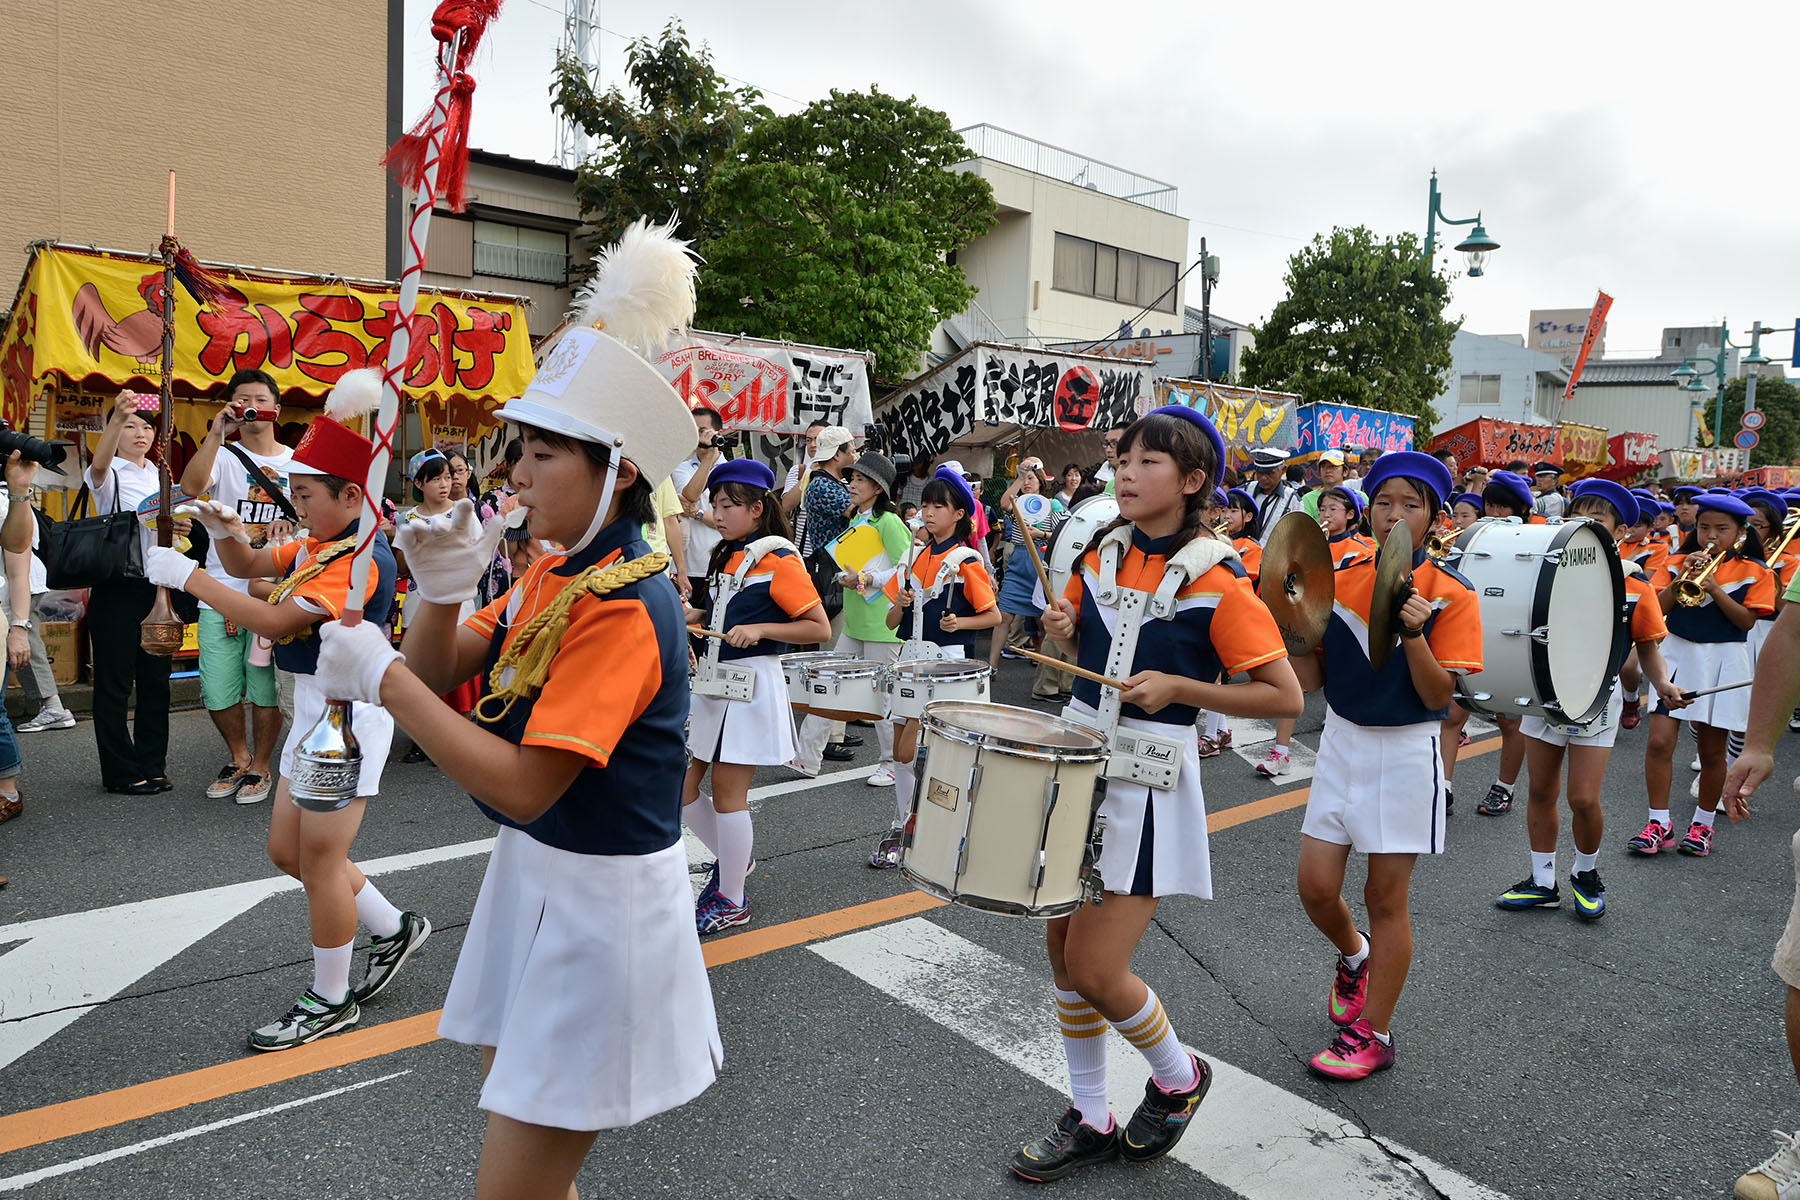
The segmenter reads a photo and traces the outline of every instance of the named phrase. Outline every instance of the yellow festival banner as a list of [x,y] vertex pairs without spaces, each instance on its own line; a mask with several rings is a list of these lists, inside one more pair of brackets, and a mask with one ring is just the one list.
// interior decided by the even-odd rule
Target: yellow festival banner
[[[172,385],[178,397],[213,393],[239,369],[260,368],[276,379],[287,405],[323,397],[347,370],[384,363],[398,305],[397,290],[375,283],[219,268],[228,285],[227,300],[208,311],[177,285]],[[149,257],[43,245],[36,247],[0,343],[1,415],[18,427],[56,377],[87,392],[129,385],[153,392],[161,385],[160,353],[163,274],[160,261]],[[516,299],[424,290],[420,294],[405,381],[412,400],[473,401],[487,410],[522,392],[534,372],[525,314]]]
[[1607,430],[1600,428],[1565,422],[1558,425],[1558,438],[1565,481],[1597,474],[1609,465]]

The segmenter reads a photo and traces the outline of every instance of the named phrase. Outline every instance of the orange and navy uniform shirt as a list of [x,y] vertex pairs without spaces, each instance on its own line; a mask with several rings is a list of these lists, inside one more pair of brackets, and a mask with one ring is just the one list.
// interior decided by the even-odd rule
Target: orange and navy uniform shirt
[[1259,582],[1262,547],[1256,540],[1247,536],[1240,536],[1232,540],[1232,544],[1247,575],[1254,589]]
[[[1767,564],[1773,576],[1774,593],[1777,598],[1784,597],[1795,576],[1796,568],[1800,566],[1800,555],[1785,552],[1773,562]],[[1776,614],[1772,612],[1758,617],[1762,620],[1773,620]]]
[[[689,705],[687,633],[681,601],[667,574],[658,574],[602,596],[585,595],[575,602],[538,696],[518,699],[504,717],[482,726],[513,744],[567,750],[589,761],[562,796],[539,818],[524,825],[476,802],[490,818],[557,849],[595,855],[644,855],[664,850],[681,840],[680,795],[685,766],[685,729]],[[552,551],[535,562],[507,592],[463,622],[490,642],[482,679],[487,680],[503,648],[583,570],[649,554],[640,525],[624,519],[605,526],[589,546],[573,557]]]
[[[708,621],[719,621],[715,627],[722,632],[744,624],[784,624],[799,618],[822,602],[801,559],[792,551],[778,548],[764,555],[746,574],[722,617],[715,617],[713,611],[724,580],[735,573],[742,561],[747,541],[735,542],[718,573],[709,579]],[[765,639],[751,646],[740,648],[721,642],[719,656],[721,661],[789,653],[791,645]]]
[[[1711,577],[1734,600],[1760,618],[1775,612],[1775,590],[1772,571],[1760,561],[1744,558],[1732,550]],[[1707,594],[1696,606],[1673,605],[1665,616],[1669,634],[1693,643],[1726,643],[1747,641],[1747,631],[1733,624]],[[1662,571],[1652,583],[1658,591],[1668,588],[1680,573],[1688,557],[1684,552],[1669,555]]]
[[[1209,681],[1245,671],[1285,657],[1287,649],[1268,609],[1257,599],[1243,565],[1228,558],[1186,583],[1176,594],[1176,612],[1167,620],[1144,616],[1130,674],[1152,670]],[[1105,670],[1118,608],[1101,606],[1096,597],[1101,578],[1098,548],[1087,551],[1063,595],[1077,610],[1078,665],[1092,672]],[[1131,545],[1122,556],[1115,577],[1120,587],[1153,593],[1162,582],[1172,538],[1151,539],[1133,527]],[[1150,722],[1192,727],[1199,715],[1198,708],[1174,703],[1151,715],[1127,702],[1120,707],[1122,716]],[[1072,694],[1094,708],[1100,707],[1100,684],[1077,677]]]
[[1618,550],[1622,561],[1635,563],[1642,569],[1644,582],[1656,579],[1668,559],[1668,550],[1660,538],[1652,534],[1640,540],[1618,542]]
[[[925,605],[923,627],[925,640],[938,645],[962,647],[966,656],[973,657],[977,631],[965,629],[949,632],[942,629],[941,620],[947,612],[964,618],[993,610],[997,603],[991,580],[979,558],[964,563],[940,596]],[[922,546],[909,573],[915,582],[914,605],[923,597],[923,589],[935,583],[946,554],[964,543],[951,539]],[[894,572],[883,589],[890,603],[898,604],[901,573]],[[915,615],[910,608],[902,612],[899,631],[903,638],[910,637]]]
[[[307,630],[287,643],[277,643],[273,651],[274,660],[281,669],[298,674],[315,674],[320,644],[317,631],[322,622],[339,618],[349,594],[353,554],[342,554],[326,565],[321,572],[288,594],[304,610],[318,614],[319,619]],[[385,536],[378,531],[373,542],[372,558],[364,590],[363,612],[372,621],[383,622],[393,605],[397,565]],[[321,550],[356,533],[358,523],[354,523],[330,539],[307,537],[268,548],[283,579],[313,562]]]
[[1668,631],[1655,590],[1647,579],[1635,573],[1627,573],[1625,577],[1626,602],[1630,612],[1629,623],[1630,637],[1633,643],[1658,642],[1667,636]]
[[1372,538],[1352,528],[1342,533],[1329,536],[1328,543],[1334,566],[1339,568],[1375,555],[1376,545]]
[[[1357,725],[1375,727],[1400,726],[1443,720],[1449,708],[1427,708],[1414,686],[1405,653],[1396,646],[1381,673],[1374,672],[1369,659],[1369,615],[1376,573],[1374,556],[1339,568],[1334,575],[1335,595],[1333,611],[1317,653],[1325,658],[1325,694],[1332,711]],[[1423,635],[1439,665],[1453,675],[1471,674],[1482,670],[1482,634],[1477,596],[1469,580],[1420,551],[1413,555],[1414,588],[1433,608]]]

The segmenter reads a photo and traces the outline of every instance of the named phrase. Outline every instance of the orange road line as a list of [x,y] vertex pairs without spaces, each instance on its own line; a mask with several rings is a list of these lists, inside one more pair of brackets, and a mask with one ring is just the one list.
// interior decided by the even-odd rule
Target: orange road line
[[[101,1093],[0,1117],[0,1154],[114,1126],[438,1041],[436,1028],[441,1009],[353,1031],[284,1052],[256,1055]],[[943,907],[944,901],[913,891],[703,943],[705,965],[712,968]],[[1215,832],[1305,805],[1311,788],[1302,787],[1209,814],[1208,832]],[[1489,738],[1463,748],[1458,761],[1498,749],[1500,738]]]

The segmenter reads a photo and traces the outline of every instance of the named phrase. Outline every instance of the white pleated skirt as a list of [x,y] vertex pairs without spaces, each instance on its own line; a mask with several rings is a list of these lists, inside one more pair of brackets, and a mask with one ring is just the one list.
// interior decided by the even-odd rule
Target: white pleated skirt
[[[1196,736],[1192,725],[1179,726],[1121,717],[1120,726],[1184,741],[1183,757],[1176,788],[1164,791],[1114,779],[1105,779],[1105,796],[1100,811],[1105,820],[1099,868],[1105,892],[1162,897],[1179,893],[1211,900],[1210,852]],[[1093,728],[1097,723],[1096,709],[1075,699],[1064,708],[1064,717]]]
[[748,702],[696,695],[691,698],[687,749],[697,761],[752,765],[782,765],[796,756],[795,726],[785,678],[778,655],[761,655],[732,661],[727,665],[753,668],[757,676],[754,698]]
[[480,1108],[526,1123],[587,1132],[630,1125],[685,1103],[710,1086],[723,1059],[710,987],[695,928],[685,852],[680,842],[651,855],[584,855],[553,848],[509,827],[500,828],[440,1019],[439,1034],[450,1041],[495,1048],[494,1062],[480,1093]]
[[[382,706],[354,701],[351,705],[351,730],[363,754],[358,786],[358,797],[372,797],[379,794],[382,774],[390,752],[395,726],[391,716]],[[294,674],[294,718],[290,723],[279,761],[279,774],[291,780],[293,759],[296,748],[324,713],[326,699],[312,674]]]
[[[1751,679],[1753,668],[1749,642],[1696,643],[1671,634],[1660,644],[1670,682],[1680,690],[1691,691]],[[1665,714],[1678,720],[1698,722],[1729,731],[1744,732],[1747,728],[1751,687],[1742,687],[1698,698],[1686,707]]]

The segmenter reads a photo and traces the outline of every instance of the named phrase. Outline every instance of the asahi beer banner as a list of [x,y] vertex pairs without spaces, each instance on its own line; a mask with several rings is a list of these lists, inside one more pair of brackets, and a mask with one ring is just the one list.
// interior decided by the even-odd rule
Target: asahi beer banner
[[856,352],[825,350],[753,339],[694,333],[681,338],[653,360],[658,369],[689,405],[706,404],[720,411],[726,430],[801,434],[813,422],[846,426],[859,436],[872,419],[868,357]]
[[1297,434],[1295,441],[1295,457],[1303,461],[1326,450],[1343,448],[1372,449],[1384,453],[1413,449],[1413,420],[1410,416],[1340,404],[1319,403],[1299,407],[1296,414]]
[[1159,379],[1156,383],[1156,405],[1177,404],[1200,410],[1218,429],[1233,459],[1247,460],[1250,452],[1261,447],[1289,448],[1295,440],[1294,423],[1299,399],[1297,395],[1202,381]]
[[1153,368],[1146,364],[979,343],[904,386],[884,402],[876,418],[890,446],[911,455],[937,457],[954,442],[992,428],[1015,427],[1027,429],[1102,430],[1128,423],[1148,409],[1152,393]]

